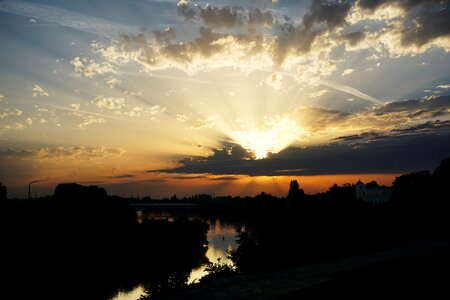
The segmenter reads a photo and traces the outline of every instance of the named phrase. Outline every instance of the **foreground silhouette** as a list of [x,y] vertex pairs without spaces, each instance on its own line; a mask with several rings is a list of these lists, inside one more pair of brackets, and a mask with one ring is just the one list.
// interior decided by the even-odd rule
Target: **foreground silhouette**
[[[206,263],[206,233],[209,227],[205,222],[180,218],[173,221],[143,219],[141,223],[137,221],[135,209],[168,210],[190,216],[194,213],[204,219],[220,218],[245,225],[245,230],[238,234],[238,248],[230,253],[234,265],[217,263],[208,265],[209,274],[203,282],[238,274],[255,274],[289,269],[401,246],[409,242],[449,238],[450,193],[446,186],[450,180],[450,159],[444,159],[433,172],[423,171],[399,176],[393,183],[391,201],[376,205],[359,201],[355,196],[355,184],[334,185],[325,193],[306,195],[296,180],[291,181],[286,198],[278,198],[264,192],[254,197],[214,197],[201,195],[180,199],[174,196],[169,199],[155,200],[149,198],[129,199],[108,195],[104,189],[94,186],[87,187],[76,184],[59,184],[53,196],[37,199],[1,201],[0,226],[5,251],[2,257],[5,292],[15,291],[18,299],[42,298],[51,299],[107,299],[120,290],[130,290],[139,284],[143,284],[147,292],[146,298],[157,299],[159,294],[168,294],[175,288],[186,285],[192,269]],[[377,182],[369,182],[365,187],[378,188]]]
[[173,222],[152,220],[144,220],[140,225],[136,220],[135,212],[124,198],[107,196],[104,189],[93,186],[86,187],[75,184],[62,184],[57,186],[53,196],[37,200],[10,201],[2,203],[1,230],[5,250],[2,259],[2,269],[5,286],[4,293],[15,293],[14,299],[108,299],[116,293],[118,289],[130,290],[138,284],[144,284],[147,291],[153,295],[186,283],[191,269],[205,262],[207,224],[200,221],[191,221],[180,219]]

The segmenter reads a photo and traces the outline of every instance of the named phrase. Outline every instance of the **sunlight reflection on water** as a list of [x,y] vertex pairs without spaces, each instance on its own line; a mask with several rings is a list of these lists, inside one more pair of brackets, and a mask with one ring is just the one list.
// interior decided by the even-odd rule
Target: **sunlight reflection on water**
[[[211,226],[207,234],[208,248],[206,256],[210,262],[217,263],[219,258],[221,263],[231,263],[231,260],[226,257],[230,254],[228,252],[237,248],[236,240],[238,228],[241,229],[243,228],[234,224],[215,219],[216,220],[204,220]],[[141,284],[129,292],[120,292],[110,300],[135,300],[139,299],[141,295],[144,295],[144,287]],[[198,268],[192,270],[187,283],[190,284],[198,282],[206,273],[205,269],[206,265],[203,265]],[[169,213],[158,213],[156,214],[145,214],[145,216],[141,214],[139,217],[144,218],[166,219],[170,221],[174,221],[174,216]]]

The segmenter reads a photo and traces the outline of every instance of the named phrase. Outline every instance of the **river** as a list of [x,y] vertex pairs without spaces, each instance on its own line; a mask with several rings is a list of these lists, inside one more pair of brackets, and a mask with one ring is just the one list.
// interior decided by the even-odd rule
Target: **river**
[[[188,219],[200,219],[209,224],[209,231],[207,232],[208,248],[206,256],[210,262],[217,262],[220,260],[221,263],[231,263],[231,261],[228,257],[228,252],[237,248],[236,238],[239,230],[243,230],[244,227],[235,223],[222,220],[218,218],[212,219],[190,213],[189,215],[164,211],[154,212],[144,212],[138,211],[138,220],[141,221],[146,218],[157,219],[165,219],[172,221],[177,217],[188,217]],[[126,292],[119,291],[111,300],[136,300],[140,298],[140,296],[145,294],[143,285],[138,285],[133,290]],[[200,267],[191,271],[188,281],[188,284],[194,284],[200,280],[206,273],[206,263]]]

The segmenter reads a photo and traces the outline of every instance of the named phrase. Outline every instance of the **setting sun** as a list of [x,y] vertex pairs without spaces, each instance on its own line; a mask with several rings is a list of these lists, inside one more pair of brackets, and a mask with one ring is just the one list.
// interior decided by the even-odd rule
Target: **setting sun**
[[266,122],[265,129],[259,130],[239,131],[234,134],[236,142],[244,148],[253,153],[256,159],[262,159],[267,157],[269,153],[275,154],[279,152],[292,144],[301,137],[301,132],[294,121],[287,119],[283,119],[280,121],[274,121]]

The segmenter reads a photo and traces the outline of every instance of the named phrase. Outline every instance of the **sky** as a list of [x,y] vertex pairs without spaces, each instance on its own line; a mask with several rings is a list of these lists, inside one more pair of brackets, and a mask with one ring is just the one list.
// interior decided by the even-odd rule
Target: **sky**
[[74,182],[104,186],[110,194],[157,197],[203,193],[218,195],[254,195],[262,191],[285,196],[291,179],[297,179],[307,193],[324,191],[334,183],[376,180],[389,186],[398,174],[422,170],[433,170],[442,159],[450,155],[450,1],[399,0],[311,1],[277,0],[160,1],[142,0],[38,1],[0,0],[0,181],[7,186],[9,197],[25,197],[32,181],[32,193],[39,195],[51,194],[57,183]]

